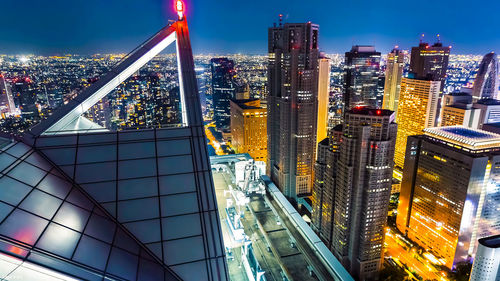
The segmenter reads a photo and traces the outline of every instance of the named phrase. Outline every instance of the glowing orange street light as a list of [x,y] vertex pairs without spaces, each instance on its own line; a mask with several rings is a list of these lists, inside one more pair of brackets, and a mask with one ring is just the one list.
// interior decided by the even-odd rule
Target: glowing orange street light
[[178,15],[178,19],[181,20],[183,20],[183,15],[185,11],[184,8],[184,4],[181,0],[177,0],[175,4],[175,9]]

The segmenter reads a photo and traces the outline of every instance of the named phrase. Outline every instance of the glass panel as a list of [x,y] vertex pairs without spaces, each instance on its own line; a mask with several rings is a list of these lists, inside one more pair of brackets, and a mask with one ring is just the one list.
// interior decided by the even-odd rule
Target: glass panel
[[0,156],[0,171],[2,171],[13,163],[16,159],[16,158],[5,153],[1,153]]
[[151,220],[128,223],[124,224],[131,233],[143,243],[149,243],[154,242],[161,241],[160,228],[160,219],[154,219],[156,220]]
[[[153,262],[149,261],[145,259],[140,259],[139,272],[138,280],[143,281],[159,281],[164,280],[164,272],[163,268],[159,265]],[[169,276],[172,279],[166,279],[169,280],[175,280],[173,277]]]
[[21,204],[20,207],[25,210],[48,219],[51,219],[63,201],[55,197],[47,194],[35,189],[28,196]]
[[156,162],[154,158],[149,159],[133,160],[119,161],[119,179],[124,179],[142,177],[150,177],[156,175]]
[[46,171],[50,171],[52,169],[52,165],[43,158],[39,153],[35,152],[33,152],[25,161],[33,165]]
[[138,254],[139,252],[139,245],[127,234],[122,230],[118,227],[116,234],[114,245],[121,248],[133,253]]
[[158,141],[157,146],[158,153],[158,157],[185,154],[190,154],[191,152],[191,143],[189,139],[185,139],[181,140],[174,140],[162,141]]
[[193,164],[191,154],[186,156],[182,156],[164,157],[158,159],[159,171],[159,175],[164,175],[180,173],[187,173],[193,171]]
[[79,233],[69,229],[53,223],[51,223],[38,242],[36,246],[42,249],[46,250],[50,252],[67,258],[71,257],[78,241],[80,237]]
[[91,134],[79,134],[78,145],[87,144],[108,143],[114,143],[117,141],[117,137],[116,133],[105,133],[93,134],[89,133]]
[[118,199],[121,200],[138,198],[155,196],[158,194],[157,177],[153,177],[151,178],[147,178],[119,181],[118,186]]
[[197,235],[201,235],[200,218],[198,214],[193,214],[191,215],[186,215],[174,217],[164,218],[162,220],[162,226],[163,230],[162,232],[163,236],[163,240],[167,240],[180,238],[184,237]]
[[8,172],[9,176],[10,176],[28,184],[32,186],[34,186],[40,182],[40,181],[46,173],[46,172],[29,164],[23,162],[19,164],[12,170]]
[[25,144],[21,142],[17,142],[17,143],[8,149],[7,150],[8,153],[18,158],[19,158],[28,152],[31,148]]
[[[158,243],[154,243],[146,244],[146,246],[158,259],[162,259],[162,243],[160,242],[156,242]],[[143,253],[145,252],[141,252],[141,254]],[[147,257],[150,258],[152,257]]]
[[71,183],[68,182],[52,174],[48,174],[41,182],[37,187],[39,189],[61,198],[65,198],[66,196],[69,192],[71,188]]
[[92,198],[98,202],[103,202],[116,201],[116,187],[117,183],[113,181],[109,181],[111,182],[94,183],[88,184],[82,184],[81,186]]
[[4,201],[13,205],[17,205],[28,193],[32,188],[26,185],[8,177],[4,176],[0,180],[0,200]]
[[54,221],[63,225],[71,228],[81,232],[85,225],[90,214],[89,212],[83,209],[66,202],[65,202],[59,211],[54,219]]
[[122,222],[157,218],[159,217],[158,198],[147,198],[145,199],[141,199],[125,201],[118,202],[118,220]]
[[88,210],[92,210],[94,206],[94,205],[81,191],[74,187],[67,199],[68,202],[73,203],[73,204],[86,209]]
[[210,278],[208,278],[206,261],[198,261],[200,262],[196,262],[175,266],[171,267],[181,278],[183,280],[210,280]]
[[95,214],[92,215],[85,230],[85,234],[110,243],[112,242],[113,237],[115,230],[115,223],[109,220]]
[[139,143],[124,143],[120,144],[119,149],[119,160],[142,158],[155,157],[155,142],[141,142]]
[[198,212],[198,204],[196,196],[196,193],[190,193],[186,194],[180,194],[176,195],[162,196],[160,200],[161,203],[162,217],[167,216],[179,215],[184,214]]
[[76,148],[59,148],[57,149],[46,149],[42,150],[42,153],[46,155],[49,159],[57,165],[70,165],[75,164],[75,162]]
[[45,220],[18,209],[16,209],[0,226],[0,233],[9,237],[28,244],[33,245],[49,222]]
[[103,145],[97,146],[79,146],[77,154],[77,163],[92,163],[97,162],[112,161],[116,160],[117,154],[116,149],[116,145]]
[[73,259],[84,264],[101,270],[105,270],[106,263],[110,250],[111,246],[90,237],[84,235],[81,240],[75,253]]
[[[203,241],[202,237],[191,237],[193,238],[188,238],[169,241],[163,242],[167,265],[189,262],[202,259],[205,259]],[[195,280],[194,278],[189,280]]]
[[70,136],[61,136],[41,137],[37,138],[37,144],[36,142],[37,147],[42,147],[46,146],[47,147],[52,146],[61,147],[59,146],[75,145],[76,143],[77,137],[76,135],[72,135]]
[[108,272],[119,276],[127,279],[132,276],[136,276],[137,269],[138,265],[138,257],[120,249],[113,247],[111,253],[107,269]]
[[80,183],[84,183],[104,181],[115,180],[116,178],[116,162],[105,162],[107,163],[83,164],[77,165],[76,170],[75,180]]
[[159,177],[160,189],[160,195],[164,195],[168,194],[185,192],[196,191],[195,179],[195,175],[190,173],[191,174],[183,174],[167,176],[163,176]]
[[0,222],[12,211],[13,207],[4,203],[0,202]]

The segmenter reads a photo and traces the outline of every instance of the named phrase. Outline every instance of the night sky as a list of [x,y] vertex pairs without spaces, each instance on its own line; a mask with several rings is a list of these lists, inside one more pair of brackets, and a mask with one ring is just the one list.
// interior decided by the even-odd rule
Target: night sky
[[[237,53],[264,54],[267,50],[267,28],[278,21],[278,13],[285,14],[285,22],[300,22],[311,21],[320,25],[320,48],[328,53],[348,51],[352,44],[374,44],[379,51],[387,53],[394,44],[406,49],[418,43],[420,33],[425,33],[427,41],[434,42],[436,33],[440,33],[444,45],[452,45],[452,54],[482,54],[492,51],[500,52],[500,27],[498,19],[500,12],[500,0],[481,0],[477,1],[455,0],[374,1],[366,0],[281,0],[277,1],[263,0],[185,0],[193,48],[195,53]],[[78,53],[85,54],[118,52],[127,52],[152,35],[175,16],[171,0],[18,0],[0,0],[0,53],[16,54],[20,53],[51,54]]]

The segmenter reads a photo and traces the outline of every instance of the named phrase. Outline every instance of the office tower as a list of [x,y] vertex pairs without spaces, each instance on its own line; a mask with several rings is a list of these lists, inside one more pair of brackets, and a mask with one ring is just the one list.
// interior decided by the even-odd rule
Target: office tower
[[318,144],[325,138],[327,137],[329,101],[330,81],[330,74],[331,68],[330,64],[331,60],[325,57],[320,58],[318,63],[319,67],[318,82],[318,108],[317,131],[317,137],[316,137]]
[[17,104],[20,109],[22,118],[26,120],[32,121],[38,118],[39,116],[36,97],[36,92],[33,88],[32,82],[30,78],[26,77],[22,78],[17,78],[13,79],[13,85],[12,90],[14,97],[15,102],[17,99]]
[[483,238],[478,240],[478,246],[476,254],[470,276],[470,281],[474,281],[493,280],[495,281],[500,280],[500,235],[491,236]]
[[[32,270],[23,278],[12,278],[12,280],[54,280],[53,271],[67,276],[57,280],[211,280],[222,281],[229,280],[211,170],[208,155],[187,23],[182,11],[182,1],[177,1],[179,20],[169,24],[123,59],[110,71],[72,100],[16,140],[0,140],[0,168],[2,172],[0,179],[0,263],[4,263],[6,257],[20,265],[11,271],[25,274],[28,266],[44,267],[40,271]],[[173,42],[177,49],[177,72],[181,89],[182,119],[178,127],[115,131],[109,131],[80,115],[113,90],[113,85],[120,85],[131,75]],[[48,272],[52,277],[41,276]]]
[[334,213],[333,252],[345,267],[358,280],[375,279],[382,264],[382,250],[384,242],[384,228],[386,224],[393,169],[393,160],[397,129],[397,125],[394,121],[394,112],[389,110],[364,108],[352,108],[346,112],[337,166],[336,176]]
[[497,99],[499,86],[499,73],[497,55],[493,52],[492,52],[485,55],[480,63],[478,72],[474,81],[473,87],[472,94],[475,100],[478,100],[486,98]]
[[275,27],[269,28],[269,47],[268,83],[269,87],[268,100],[268,174],[287,198],[294,200],[297,196],[311,194],[313,169],[316,153],[317,114],[318,108],[318,39],[319,25],[308,23],[289,23]]
[[500,233],[500,214],[497,209],[500,205],[500,168],[497,164],[500,160],[500,135],[480,130],[457,126],[424,129],[426,134],[408,137],[407,148],[396,223],[399,230],[423,248],[431,250],[439,259],[443,259],[444,265],[451,269],[455,264],[474,256],[477,243],[477,239],[495,234]]
[[422,80],[418,79],[402,78],[400,96],[398,106],[398,113],[396,122],[398,127],[395,156],[395,163],[399,168],[403,168],[406,148],[406,141],[408,136],[421,134],[425,128],[434,127],[437,119],[437,112],[441,81],[436,81]]
[[481,129],[485,124],[489,124],[496,123],[500,122],[500,101],[494,99],[487,98],[479,100],[477,102],[473,104],[473,107],[481,110],[480,112],[479,125],[479,129]]
[[328,248],[331,249],[333,241],[332,242],[334,219],[335,187],[336,169],[339,153],[339,147],[342,134],[342,125],[338,125],[332,129],[328,138],[324,138],[318,145],[318,156],[315,165],[315,170],[313,191],[311,199],[312,201],[311,227],[318,235]]
[[244,82],[245,81],[235,81],[235,95],[234,99],[239,100],[250,99],[250,91],[249,84]]
[[422,79],[426,79],[434,81],[442,81],[440,91],[442,92],[444,86],[451,47],[444,47],[440,40],[438,34],[438,41],[434,44],[432,46],[427,43],[421,41],[418,47],[412,47],[409,71],[413,76],[415,78]]
[[359,106],[369,106],[375,108],[382,108],[383,94],[378,90],[380,59],[381,56],[380,52],[376,52],[374,46],[359,46],[357,45],[352,47],[351,51],[345,53],[344,84],[344,102],[345,112],[354,107]]
[[232,140],[232,145],[236,152],[237,153],[248,153],[255,161],[267,161],[267,109],[265,105],[261,105],[261,101],[258,99],[248,99],[244,100],[230,100],[230,114],[231,112],[230,124]]
[[472,96],[468,94],[464,93],[449,93],[451,94],[444,95],[442,99],[442,107],[440,113],[440,127],[447,126],[461,125],[463,126],[477,129],[479,125],[480,112],[481,110],[473,107],[472,100]]
[[230,100],[235,98],[235,87],[233,82],[234,70],[234,62],[226,58],[213,58],[210,63],[212,76],[212,82],[211,86],[212,90],[213,105],[214,111],[214,118],[217,128],[222,131],[226,131],[229,130],[230,122]]
[[5,78],[1,73],[0,75],[0,118],[4,118],[9,115],[14,113],[15,112],[15,108],[14,101],[10,85],[6,82]]
[[397,117],[397,109],[398,103],[401,87],[401,79],[402,79],[405,62],[405,53],[398,49],[397,45],[387,56],[387,64],[385,74],[384,96],[383,101],[383,108],[389,110],[394,111]]

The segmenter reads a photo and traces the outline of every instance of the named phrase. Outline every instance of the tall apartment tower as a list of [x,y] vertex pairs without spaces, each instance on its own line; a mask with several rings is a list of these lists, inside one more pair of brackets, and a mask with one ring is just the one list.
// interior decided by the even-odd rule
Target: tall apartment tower
[[248,153],[255,161],[267,161],[267,111],[266,107],[262,105],[259,99],[247,99],[243,100],[230,100],[231,122],[231,127],[232,145],[235,149],[237,153]]
[[387,56],[387,65],[385,73],[384,95],[383,102],[383,108],[389,110],[394,111],[397,117],[397,109],[401,87],[401,81],[403,74],[404,67],[405,53],[398,49],[397,45]]
[[269,28],[269,54],[268,77],[269,90],[268,97],[268,174],[287,198],[294,199],[300,195],[310,194],[312,190],[313,165],[316,158],[316,143],[318,100],[318,60],[319,56],[318,43],[319,25],[308,23],[289,23],[275,27]]
[[480,63],[478,72],[473,85],[472,94],[475,100],[483,99],[486,98],[497,99],[498,94],[499,82],[498,75],[499,77],[499,69],[496,53],[492,52],[485,55]]
[[12,92],[14,96],[14,103],[17,96],[17,102],[19,107],[21,111],[21,115],[23,119],[33,121],[39,117],[39,112],[36,103],[36,92],[32,86],[32,80],[27,77],[22,78],[14,78],[13,83]]
[[500,215],[497,209],[500,205],[500,165],[500,135],[480,130],[457,126],[424,129],[426,134],[408,137],[407,148],[396,223],[399,230],[423,248],[431,250],[439,259],[443,259],[450,270],[455,264],[475,255],[478,239],[500,233]]
[[413,74],[415,78],[422,79],[426,79],[434,81],[441,81],[441,93],[443,89],[445,81],[451,47],[443,46],[439,39],[439,34],[438,36],[438,42],[434,43],[432,46],[427,43],[421,41],[418,47],[412,47],[410,65],[409,70],[410,74]]
[[335,191],[333,241],[333,252],[345,267],[356,278],[360,280],[375,279],[382,264],[384,236],[384,228],[386,224],[393,169],[393,160],[397,129],[397,125],[394,121],[394,112],[389,110],[364,108],[352,108],[346,113],[337,166]]
[[430,127],[434,127],[437,119],[440,88],[442,82],[438,81],[425,80],[406,78],[402,78],[400,96],[398,104],[398,113],[396,121],[398,127],[395,156],[394,161],[397,166],[402,169],[404,164],[407,136],[422,134],[424,129]]
[[215,123],[218,129],[224,131],[228,131],[230,124],[230,100],[235,97],[235,87],[233,82],[234,70],[234,62],[226,58],[214,58],[210,61],[212,77],[212,91],[214,114]]
[[344,87],[344,112],[346,112],[350,109],[357,106],[368,106],[374,108],[382,108],[383,94],[378,88],[381,52],[376,52],[374,46],[361,46],[357,45],[352,47],[351,51],[345,53]]
[[318,145],[318,154],[315,166],[315,171],[313,192],[312,199],[312,218],[311,227],[318,235],[328,248],[332,249],[332,243],[334,219],[335,189],[335,182],[340,141],[342,134],[342,125],[338,125],[332,129],[328,138],[324,138]]
[[500,280],[500,235],[497,235],[488,237],[479,239],[479,243],[476,254],[474,262],[470,276],[470,281],[496,280]]
[[7,83],[3,75],[1,73],[0,76],[0,118],[4,118],[6,116],[4,115],[9,115],[15,112],[15,108],[14,101],[10,85]]
[[317,143],[321,142],[325,138],[327,137],[328,125],[328,114],[329,102],[330,80],[330,74],[331,68],[330,64],[331,60],[325,57],[320,57],[318,64],[319,68],[318,89],[318,107],[317,130]]

